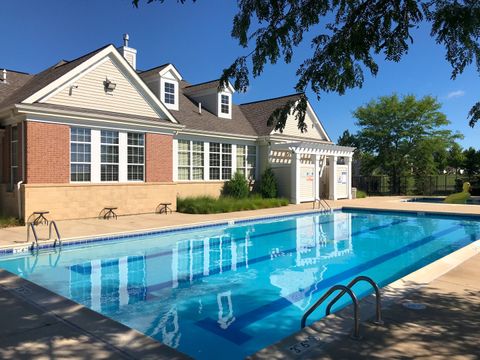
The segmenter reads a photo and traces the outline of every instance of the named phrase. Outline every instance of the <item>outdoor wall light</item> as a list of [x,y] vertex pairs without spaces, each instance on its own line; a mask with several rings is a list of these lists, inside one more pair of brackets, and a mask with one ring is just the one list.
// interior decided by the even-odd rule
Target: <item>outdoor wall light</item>
[[117,84],[112,82],[112,81],[107,78],[106,79],[103,84],[105,84],[104,85],[105,92],[113,92],[115,89]]

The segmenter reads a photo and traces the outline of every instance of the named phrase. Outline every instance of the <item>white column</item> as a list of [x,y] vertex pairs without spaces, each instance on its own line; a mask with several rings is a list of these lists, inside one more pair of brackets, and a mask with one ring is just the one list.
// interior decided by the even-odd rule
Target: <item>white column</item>
[[319,190],[320,184],[320,164],[319,166],[320,159],[320,155],[316,154],[314,156],[314,185],[315,187],[314,192],[315,200],[320,198],[320,188]]
[[128,158],[127,148],[128,146],[127,133],[125,132],[119,132],[119,182],[127,182],[128,180],[128,164],[127,166]]
[[291,202],[295,204],[300,204],[300,188],[299,190],[300,184],[300,154],[296,153],[292,153],[291,174],[291,192],[290,199],[291,197]]
[[236,144],[232,144],[232,176],[233,178],[233,174],[237,171],[237,146]]
[[210,180],[209,173],[209,160],[210,156],[209,155],[210,142],[206,141],[204,143],[204,180]]
[[172,167],[173,171],[172,173],[173,177],[173,181],[178,181],[178,139],[176,138],[173,139],[172,150]]
[[349,155],[348,157],[345,157],[345,159],[347,166],[347,189],[348,199],[352,199],[352,159]]
[[329,199],[332,200],[337,200],[337,190],[336,192],[337,184],[336,174],[337,172],[337,156],[330,156],[329,160],[330,164],[329,169]]
[[92,129],[91,132],[91,183],[100,183],[101,181],[100,171],[101,163],[101,130]]

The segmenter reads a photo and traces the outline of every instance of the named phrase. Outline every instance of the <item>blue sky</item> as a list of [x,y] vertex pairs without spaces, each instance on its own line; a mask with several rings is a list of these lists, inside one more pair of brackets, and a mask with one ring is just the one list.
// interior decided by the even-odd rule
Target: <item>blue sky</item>
[[[139,9],[133,8],[130,0],[77,1],[71,0],[50,0],[34,1],[16,0],[2,3],[2,19],[0,26],[2,37],[0,56],[0,67],[33,73],[40,71],[62,59],[73,59],[109,43],[119,46],[122,42],[122,33],[130,33],[130,45],[138,50],[137,68],[146,69],[168,62],[174,63],[187,81],[196,83],[218,78],[223,68],[231,64],[235,57],[246,52],[230,35],[233,17],[236,12],[236,0],[200,0],[182,5],[173,0],[167,0],[165,4],[142,4]],[[430,95],[437,97],[452,124],[450,128],[466,135],[461,145],[480,148],[480,124],[473,129],[468,126],[467,116],[469,108],[480,98],[478,74],[472,66],[454,81],[450,80],[450,66],[444,59],[444,50],[431,39],[426,26],[415,31],[415,41],[408,55],[398,63],[389,63],[379,60],[380,70],[377,77],[366,76],[363,88],[351,90],[342,96],[333,93],[321,95],[320,101],[311,92],[307,93],[315,110],[334,141],[346,129],[355,131],[355,120],[351,114],[354,109],[379,96],[395,93],[401,94]],[[285,95],[293,92],[296,81],[295,73],[298,66],[311,52],[307,42],[297,50],[291,64],[280,63],[267,66],[261,77],[251,80],[249,91],[244,94],[236,94],[234,99],[238,103]]]

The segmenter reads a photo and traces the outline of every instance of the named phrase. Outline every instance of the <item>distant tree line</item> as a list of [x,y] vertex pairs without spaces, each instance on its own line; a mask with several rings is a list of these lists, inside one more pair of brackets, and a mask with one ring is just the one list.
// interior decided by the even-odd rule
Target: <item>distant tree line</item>
[[456,140],[464,138],[460,133],[454,133],[447,127],[450,123],[445,114],[440,111],[441,105],[435,98],[428,96],[418,99],[412,95],[401,96],[393,95],[378,98],[356,109],[353,113],[359,130],[355,134],[347,130],[338,138],[338,145],[351,146],[356,148],[354,160],[360,167],[360,174],[365,176],[378,175],[385,175],[389,177],[392,193],[400,193],[400,178],[412,178],[417,189],[422,189],[429,176],[440,174],[465,174],[469,176],[480,174],[480,151],[473,148],[463,149]]

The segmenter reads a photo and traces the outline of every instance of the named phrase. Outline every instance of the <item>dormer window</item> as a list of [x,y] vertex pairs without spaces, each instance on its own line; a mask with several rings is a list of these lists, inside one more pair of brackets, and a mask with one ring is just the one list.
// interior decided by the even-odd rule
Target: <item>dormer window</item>
[[223,95],[222,93],[221,98],[221,113],[224,114],[230,114],[230,97],[227,95]]
[[170,82],[165,82],[164,85],[164,103],[167,104],[175,105],[176,101],[175,100],[175,84]]

